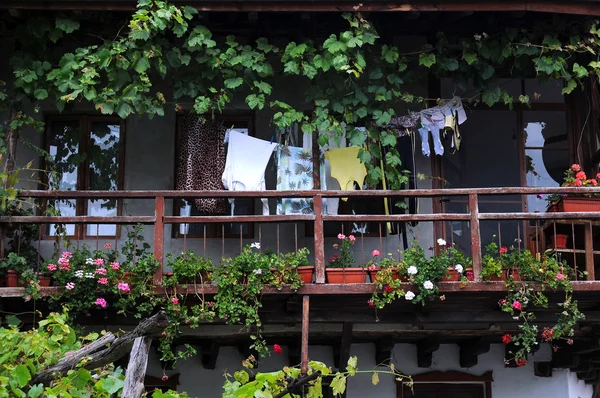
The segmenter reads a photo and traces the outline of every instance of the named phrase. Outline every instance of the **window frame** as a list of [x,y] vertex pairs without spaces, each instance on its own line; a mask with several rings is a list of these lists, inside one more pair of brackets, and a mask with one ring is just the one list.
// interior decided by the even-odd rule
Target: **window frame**
[[[214,223],[205,223],[206,229],[206,237],[203,232],[192,234],[180,234],[180,226],[186,223],[174,223],[172,226],[171,238],[176,239],[211,239],[220,238],[224,239],[233,238],[240,238],[240,232],[235,232],[222,234],[218,224]],[[227,112],[223,114],[215,115],[214,118],[217,123],[223,123],[223,127],[229,129],[228,121],[243,121],[247,122],[248,128],[248,135],[251,137],[256,137],[255,122],[256,113],[252,111],[239,111]],[[176,113],[176,128],[174,160],[174,173],[173,184],[176,184],[178,169],[181,133],[181,119],[185,114],[186,111]],[[254,227],[256,223],[234,223],[237,225],[248,225],[248,232],[242,234],[242,239],[253,239],[255,235]],[[183,199],[173,199],[173,215],[180,215],[179,210],[183,203]],[[249,203],[248,207],[250,215],[255,214],[255,203],[256,199],[249,199]],[[209,228],[212,224],[213,228]],[[205,117],[212,117],[208,115]]]
[[[492,392],[493,372],[489,371],[479,376],[474,375],[458,371],[433,371],[411,376],[413,384],[447,384],[458,385],[462,384],[469,385],[482,385],[484,394],[484,398],[492,398]],[[406,390],[404,386],[410,383],[407,381],[397,381],[397,398],[404,398]]]
[[[43,148],[48,154],[51,140],[52,128],[53,123],[68,122],[78,122],[80,128],[82,132],[79,144],[79,153],[87,153],[91,140],[91,123],[105,121],[109,124],[119,124],[119,156],[118,165],[119,169],[117,179],[117,190],[124,190],[125,171],[126,141],[126,121],[118,117],[106,115],[76,114],[69,114],[67,115],[49,115],[45,117],[45,127],[43,139]],[[121,236],[121,226],[116,223],[116,235],[106,235],[98,236],[94,234],[88,234],[86,225],[82,224],[75,224],[75,234],[68,237],[76,240],[97,239],[110,239],[114,238],[119,239]],[[77,166],[77,191],[89,191],[90,169],[89,159],[86,155],[86,159]],[[88,211],[88,199],[84,198],[75,199],[75,214],[79,216],[86,216]],[[48,173],[42,173],[42,177],[39,185],[40,189],[48,190]],[[123,201],[119,199],[116,206],[117,216],[121,216],[123,209]],[[47,163],[43,156],[40,163],[45,171]],[[42,210],[46,207],[47,201],[42,202]],[[53,239],[56,237],[48,235],[46,239]],[[51,228],[49,223],[47,229]]]

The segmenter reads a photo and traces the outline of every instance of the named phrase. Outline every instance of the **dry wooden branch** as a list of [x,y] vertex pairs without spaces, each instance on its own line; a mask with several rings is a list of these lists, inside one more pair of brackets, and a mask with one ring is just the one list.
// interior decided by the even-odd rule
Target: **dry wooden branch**
[[[85,358],[85,362],[81,366],[87,369],[96,369],[105,366],[118,360],[130,352],[135,339],[139,337],[154,337],[159,335],[168,326],[168,319],[164,311],[162,311],[149,318],[144,320],[132,331],[128,332],[114,340],[107,348],[91,352],[89,348],[95,343],[93,343],[63,358],[55,365],[36,374],[32,380],[32,384],[42,383],[46,386],[52,381],[66,374],[71,369],[77,367]],[[99,345],[94,345],[95,348],[100,348]]]
[[130,359],[127,368],[125,382],[122,393],[122,398],[140,398],[145,391],[144,382],[148,359],[148,355],[153,338],[145,336],[147,337],[139,337],[135,339],[131,352]]

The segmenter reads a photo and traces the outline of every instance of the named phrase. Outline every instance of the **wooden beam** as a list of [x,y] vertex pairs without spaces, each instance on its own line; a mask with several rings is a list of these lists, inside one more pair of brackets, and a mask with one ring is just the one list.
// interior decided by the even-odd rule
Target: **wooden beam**
[[352,342],[353,324],[346,322],[343,325],[342,333],[342,337],[339,345],[334,347],[334,366],[338,369],[345,370],[348,360],[350,357],[350,347]]
[[489,352],[490,348],[490,343],[482,340],[480,337],[475,339],[468,340],[458,345],[460,349],[459,358],[459,363],[462,368],[469,368],[473,367],[478,364],[478,356],[485,353]]
[[217,361],[219,355],[220,347],[219,342],[214,341],[210,344],[202,347],[202,364],[205,369],[215,369]]
[[395,345],[393,339],[390,337],[379,339],[376,343],[376,348],[375,359],[377,365],[390,365],[392,351]]
[[152,341],[151,337],[146,336],[144,337],[139,337],[135,339],[130,355],[130,359],[127,367],[123,389],[122,393],[122,397],[127,398],[140,398],[145,391],[144,380],[146,373],[148,358],[148,354]]
[[[574,0],[567,2],[555,0],[528,0],[527,2],[515,0],[497,0],[481,2],[475,2],[464,0],[447,0],[443,2],[436,0],[389,1],[380,0],[365,2],[359,9],[364,12],[384,11],[389,12],[425,12],[448,11],[454,12],[473,11],[499,12],[512,11],[527,11],[596,16],[600,15],[600,7],[596,4],[588,1]],[[219,0],[197,1],[190,0],[185,3],[194,7],[200,11],[224,12],[229,11],[245,12],[260,11],[285,12],[351,12],[356,11],[356,3],[351,1],[336,1],[332,0],[310,1],[297,0],[285,1],[225,1]],[[135,11],[135,1],[120,1],[116,0],[92,1],[58,0],[52,1],[34,0],[36,1],[0,0],[0,8],[31,9],[130,11]]]
[[547,362],[538,361],[534,362],[534,375],[538,377],[552,377],[552,362],[548,361],[548,362]]
[[598,378],[598,371],[594,370],[593,371],[585,372],[578,372],[577,375],[578,379],[585,381],[590,381],[597,380]]
[[577,367],[580,362],[580,356],[564,349],[562,349],[553,353],[552,358],[552,364],[553,368],[570,368]]
[[440,345],[438,339],[434,337],[429,337],[421,340],[417,344],[417,363],[418,367],[426,368],[431,367],[432,363],[432,356],[434,352],[438,350]]

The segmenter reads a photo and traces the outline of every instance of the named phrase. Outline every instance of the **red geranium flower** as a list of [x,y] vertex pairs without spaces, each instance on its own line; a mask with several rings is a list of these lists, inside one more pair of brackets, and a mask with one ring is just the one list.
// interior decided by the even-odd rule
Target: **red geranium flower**
[[277,354],[282,354],[283,351],[280,345],[276,344],[274,344],[273,349],[274,353]]
[[502,246],[499,251],[501,255],[502,254],[507,254],[508,252],[508,248],[506,246]]
[[515,360],[516,365],[519,367],[525,366],[527,363],[526,359],[522,358],[519,358]]
[[585,172],[582,171],[578,171],[576,175],[576,179],[580,180],[584,180],[586,179],[586,175]]
[[374,307],[374,302],[373,300],[369,300],[368,303],[369,307]]
[[581,168],[579,164],[573,164],[571,167],[571,168],[574,172],[578,172],[581,171]]
[[388,284],[385,288],[385,293],[391,293],[393,290],[391,286],[389,285]]
[[518,301],[514,301],[512,305],[512,306],[515,310],[519,310],[519,312],[522,308],[522,306],[520,302]]
[[512,342],[513,337],[510,334],[506,334],[502,336],[502,342],[505,344],[510,344],[508,343]]
[[544,328],[543,332],[542,333],[542,339],[547,342],[551,341],[553,337],[554,331],[552,328]]

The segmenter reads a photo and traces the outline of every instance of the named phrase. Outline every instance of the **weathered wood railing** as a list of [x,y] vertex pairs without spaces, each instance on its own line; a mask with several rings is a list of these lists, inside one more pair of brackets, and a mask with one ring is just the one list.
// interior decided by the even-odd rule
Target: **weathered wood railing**
[[[600,195],[600,188],[539,188],[505,187],[500,188],[456,189],[424,189],[393,191],[376,190],[370,191],[340,191],[324,190],[288,191],[85,191],[47,191],[35,190],[21,191],[18,196],[23,199],[41,200],[92,199],[153,199],[155,203],[155,214],[151,216],[26,216],[0,217],[0,223],[33,224],[145,224],[154,226],[154,255],[162,263],[164,256],[164,224],[197,223],[253,223],[310,222],[314,223],[314,245],[316,284],[325,283],[324,222],[394,222],[427,221],[434,222],[465,221],[470,223],[473,270],[477,279],[481,270],[481,249],[480,220],[514,220],[555,221],[562,220],[589,223],[600,220],[600,212],[551,212],[547,213],[531,212],[483,213],[479,212],[479,202],[482,197],[495,195],[580,194],[593,194]],[[203,216],[170,216],[165,214],[165,199],[178,199],[213,198],[311,198],[314,204],[314,215],[267,215]],[[464,213],[435,213],[380,215],[323,215],[323,199],[332,197],[359,197],[363,198],[408,197],[423,198],[462,197],[468,198],[468,211]],[[590,236],[586,232],[586,268],[589,280],[595,280],[594,272],[593,249]],[[155,282],[160,283],[162,272],[162,266],[155,278]]]

